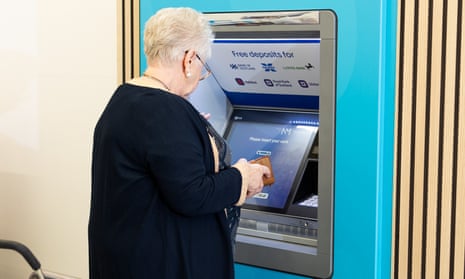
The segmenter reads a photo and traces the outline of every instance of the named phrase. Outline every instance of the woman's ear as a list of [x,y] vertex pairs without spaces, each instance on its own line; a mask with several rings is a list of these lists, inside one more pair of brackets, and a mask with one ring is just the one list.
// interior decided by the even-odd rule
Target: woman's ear
[[185,53],[183,60],[183,68],[184,74],[188,79],[191,75],[191,65],[193,62],[194,57],[195,59],[195,51],[193,50],[187,50]]

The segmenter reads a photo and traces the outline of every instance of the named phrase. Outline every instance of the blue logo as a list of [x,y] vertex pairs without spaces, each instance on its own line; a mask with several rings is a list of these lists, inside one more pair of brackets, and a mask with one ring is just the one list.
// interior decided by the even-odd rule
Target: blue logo
[[303,88],[307,88],[309,87],[308,83],[304,80],[298,80],[299,85]]
[[273,80],[268,79],[264,79],[264,81],[265,85],[269,87],[273,87],[274,85],[272,81]]
[[276,72],[276,70],[275,65],[274,67],[272,63],[261,63],[262,67],[265,71],[266,72]]
[[230,64],[230,68],[234,70],[240,69],[239,68],[237,64],[236,64]]

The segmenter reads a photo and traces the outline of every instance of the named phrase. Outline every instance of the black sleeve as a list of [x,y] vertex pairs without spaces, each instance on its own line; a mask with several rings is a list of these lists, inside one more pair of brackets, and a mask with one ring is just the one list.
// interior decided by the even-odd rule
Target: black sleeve
[[155,182],[167,204],[175,211],[184,215],[196,215],[217,212],[237,202],[241,194],[242,179],[239,171],[233,167],[215,174],[211,146],[204,124],[198,117],[198,113],[188,104],[183,104],[184,100],[176,100],[172,102],[166,102],[153,113],[153,117],[147,128],[147,161]]

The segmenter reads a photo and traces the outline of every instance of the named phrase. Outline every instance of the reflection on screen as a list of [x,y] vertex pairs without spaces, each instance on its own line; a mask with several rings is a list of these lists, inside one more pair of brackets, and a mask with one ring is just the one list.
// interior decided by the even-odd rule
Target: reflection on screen
[[275,183],[269,187],[265,187],[262,192],[247,200],[246,204],[280,209],[284,208],[289,198],[292,197],[297,173],[309,148],[317,132],[318,127],[314,125],[308,125],[311,123],[315,124],[315,115],[312,115],[313,119],[308,119],[302,120],[299,114],[300,120],[294,120],[287,117],[281,121],[274,119],[273,123],[258,122],[255,118],[252,122],[242,115],[236,118],[232,124],[227,138],[232,150],[233,161],[243,158],[251,160],[264,155],[269,155],[271,160],[272,165],[275,178]]

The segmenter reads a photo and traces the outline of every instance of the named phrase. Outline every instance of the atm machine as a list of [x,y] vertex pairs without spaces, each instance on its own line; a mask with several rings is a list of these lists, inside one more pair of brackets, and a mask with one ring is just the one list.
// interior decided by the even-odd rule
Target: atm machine
[[335,123],[336,15],[330,10],[301,10],[281,12],[243,12],[207,13],[215,34],[212,56],[207,62],[213,74],[213,78],[202,81],[190,100],[200,111],[212,114],[209,120],[228,142],[232,150],[232,162],[242,158],[252,160],[262,156],[269,156],[275,179],[272,185],[264,187],[262,192],[248,199],[242,208],[236,243],[235,262],[312,277],[327,278],[331,276],[333,268],[333,214]]

